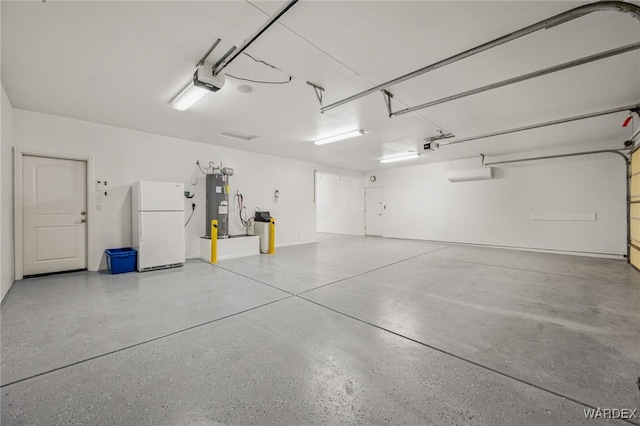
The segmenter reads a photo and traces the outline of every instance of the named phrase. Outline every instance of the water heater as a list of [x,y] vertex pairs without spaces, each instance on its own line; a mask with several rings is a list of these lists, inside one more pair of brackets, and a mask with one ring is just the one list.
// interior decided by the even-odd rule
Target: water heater
[[229,176],[233,175],[233,169],[226,167],[222,168],[215,168],[212,173],[206,174],[206,209],[205,236],[211,238],[211,220],[218,220],[218,238],[229,238],[229,194],[230,190],[229,185]]

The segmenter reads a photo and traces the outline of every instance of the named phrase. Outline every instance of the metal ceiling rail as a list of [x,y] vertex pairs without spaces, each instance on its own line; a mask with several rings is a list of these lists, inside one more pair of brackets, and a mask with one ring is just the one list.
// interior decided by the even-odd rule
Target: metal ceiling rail
[[231,50],[226,54],[229,55],[233,51],[233,54],[221,62],[219,61],[214,67],[213,74],[216,75],[227,66],[250,45],[291,8],[300,0],[291,0],[283,5],[275,14],[270,17],[268,21],[263,24],[257,31],[243,42],[236,51]]
[[588,155],[603,154],[607,153],[620,155],[624,160],[625,162],[628,161],[628,157],[620,150],[594,150],[596,151],[580,152],[576,153],[560,154],[536,157],[525,158],[510,160],[490,162],[484,162],[485,157],[482,155],[482,166],[490,166],[502,164],[509,164],[514,163],[534,161],[541,160],[563,158],[568,157]]
[[[613,49],[593,55],[574,60],[561,64],[522,75],[456,94],[415,106],[389,113],[389,117],[393,117],[447,102],[491,90],[520,82],[542,76],[607,58],[640,49],[640,42],[636,42],[622,47]],[[383,90],[383,93],[387,94],[389,93]]]
[[640,24],[640,7],[633,4],[627,3],[620,1],[602,1],[578,7],[554,16],[470,49],[407,74],[341,100],[321,108],[322,113],[354,101],[397,84],[445,66],[490,49],[514,40],[542,29],[548,29],[594,12],[603,11],[615,11],[630,14]]
[[580,120],[626,111],[630,111],[636,108],[640,107],[640,103],[639,104],[631,105],[607,110],[570,117],[521,127],[500,131],[489,133],[482,135],[458,139],[453,141],[441,142],[439,146],[444,146],[497,136],[524,131],[544,127]]
[[206,60],[208,57],[213,51],[221,41],[219,37],[212,45],[208,50],[197,63],[196,66],[197,67],[204,65]]

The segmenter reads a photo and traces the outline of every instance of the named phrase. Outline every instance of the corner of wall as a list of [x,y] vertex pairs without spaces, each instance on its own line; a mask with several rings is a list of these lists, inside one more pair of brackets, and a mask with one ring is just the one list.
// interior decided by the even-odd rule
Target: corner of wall
[[14,256],[13,208],[13,157],[12,153],[13,139],[13,108],[1,82],[0,119],[0,185],[1,189],[0,222],[0,300],[4,301],[5,297],[12,285],[15,277]]
[[353,171],[324,167],[318,171],[316,182],[317,202],[317,232],[350,235],[364,235],[364,173],[359,171]]

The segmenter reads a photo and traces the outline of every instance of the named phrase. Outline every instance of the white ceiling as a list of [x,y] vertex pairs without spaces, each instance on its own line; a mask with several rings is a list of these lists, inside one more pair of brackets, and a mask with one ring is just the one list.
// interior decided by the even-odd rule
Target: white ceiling
[[[463,2],[455,1],[300,1],[245,52],[282,70],[278,71],[242,54],[224,70],[226,74],[258,80],[285,81],[292,76],[291,84],[273,85],[250,83],[227,76],[225,86],[184,113],[171,109],[168,103],[190,79],[195,64],[217,38],[223,39],[209,59],[215,61],[232,45],[238,45],[260,27],[284,2],[200,1],[123,1],[2,0],[2,83],[14,107],[127,128],[362,171],[407,164],[380,165],[382,156],[419,149],[426,137],[435,136],[438,127],[460,138],[639,103],[640,99],[640,50],[389,119],[380,92],[322,114],[310,81],[325,88],[324,101],[326,105],[554,15],[586,3],[562,1]],[[635,42],[640,41],[640,24],[624,13],[600,12],[525,37],[390,88],[394,111]],[[448,146],[408,164],[474,157],[481,153],[492,156],[588,142],[602,142],[603,147],[620,147],[631,131],[620,126],[629,113],[621,113],[543,129]],[[312,140],[361,128],[367,135],[329,145],[315,146]],[[219,135],[228,130],[260,136],[245,143]],[[239,93],[237,86],[252,85],[252,93]]]

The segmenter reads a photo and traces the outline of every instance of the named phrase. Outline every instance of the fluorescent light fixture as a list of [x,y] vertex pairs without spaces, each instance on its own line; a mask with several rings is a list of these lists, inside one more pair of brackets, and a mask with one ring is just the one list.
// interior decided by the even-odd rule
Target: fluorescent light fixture
[[246,142],[259,137],[259,136],[247,133],[231,130],[223,132],[220,135],[230,138]]
[[417,153],[412,153],[410,154],[392,157],[384,158],[379,161],[382,163],[388,163],[407,160],[419,158],[421,156]]
[[325,138],[314,141],[315,145],[322,145],[331,143],[351,138],[362,135],[364,135],[364,131],[360,129],[352,131],[345,133]]
[[197,102],[208,93],[210,93],[210,90],[197,86],[196,87],[192,81],[188,86],[184,89],[172,100],[170,104],[172,108],[181,111],[185,111]]

